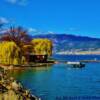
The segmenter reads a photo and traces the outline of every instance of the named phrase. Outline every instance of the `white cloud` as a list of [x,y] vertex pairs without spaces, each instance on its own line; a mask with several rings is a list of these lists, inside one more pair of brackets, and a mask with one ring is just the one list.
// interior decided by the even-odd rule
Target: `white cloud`
[[37,29],[33,28],[29,28],[28,31],[28,32],[32,33],[33,31],[33,33],[37,32]]
[[35,35],[39,34],[37,35],[42,34],[42,35],[45,34],[56,34],[54,32],[50,31],[41,31],[41,30],[30,27],[29,29],[28,27],[28,31],[31,35]]
[[28,4],[28,0],[5,0],[9,3],[19,5],[24,6]]
[[3,29],[1,28],[0,30],[0,34],[2,34],[8,31],[8,29],[7,28]]
[[9,20],[4,17],[0,17],[0,24],[5,24],[9,23]]
[[50,31],[48,31],[48,34],[54,34],[54,32]]

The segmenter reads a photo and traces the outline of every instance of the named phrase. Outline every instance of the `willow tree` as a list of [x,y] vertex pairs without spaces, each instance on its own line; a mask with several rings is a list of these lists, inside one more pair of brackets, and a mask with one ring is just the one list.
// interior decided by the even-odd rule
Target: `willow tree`
[[14,42],[4,42],[6,41],[0,43],[0,48],[2,48],[0,51],[0,63],[5,64],[19,64],[20,62],[20,52],[21,54],[20,49]]
[[52,54],[52,41],[51,41],[48,39],[36,38],[38,39],[34,39],[32,40],[33,48],[33,53],[37,55],[46,55],[51,56]]
[[[7,29],[7,33],[6,31],[3,36],[2,36],[0,40],[3,41],[10,41],[15,43],[16,45],[16,47],[17,45],[19,49],[20,47],[20,55],[19,56],[20,60],[22,60],[22,57],[25,55],[24,52],[25,54],[24,49],[24,45],[29,44],[30,44],[31,39],[27,33],[27,30],[26,30],[21,27],[11,27],[8,31]],[[14,52],[13,51],[13,53],[14,53]],[[21,61],[20,61],[20,62],[21,62]]]

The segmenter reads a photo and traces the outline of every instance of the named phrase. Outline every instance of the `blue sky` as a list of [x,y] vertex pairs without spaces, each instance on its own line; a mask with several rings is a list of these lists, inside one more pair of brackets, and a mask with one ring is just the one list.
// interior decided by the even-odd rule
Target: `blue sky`
[[9,23],[9,25],[20,25],[29,29],[32,34],[38,34],[42,32],[44,32],[44,34],[48,32],[51,33],[62,33],[79,35],[86,36],[96,37],[100,38],[100,0],[0,0],[0,19],[6,23]]

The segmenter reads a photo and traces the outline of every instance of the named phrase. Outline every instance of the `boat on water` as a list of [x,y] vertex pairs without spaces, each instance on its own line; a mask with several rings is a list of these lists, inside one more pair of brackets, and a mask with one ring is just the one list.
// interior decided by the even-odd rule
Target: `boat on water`
[[68,65],[72,65],[72,67],[76,68],[80,68],[85,67],[85,64],[81,62],[74,62],[68,61],[67,63]]

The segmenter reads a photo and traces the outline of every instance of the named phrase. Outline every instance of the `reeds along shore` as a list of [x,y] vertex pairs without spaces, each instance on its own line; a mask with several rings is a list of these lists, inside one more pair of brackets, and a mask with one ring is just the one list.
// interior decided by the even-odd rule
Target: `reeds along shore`
[[7,71],[0,71],[0,100],[40,100],[40,98],[38,98],[35,96],[31,94],[29,90],[23,88],[22,84],[16,80],[12,77],[9,77],[8,73],[7,75]]

